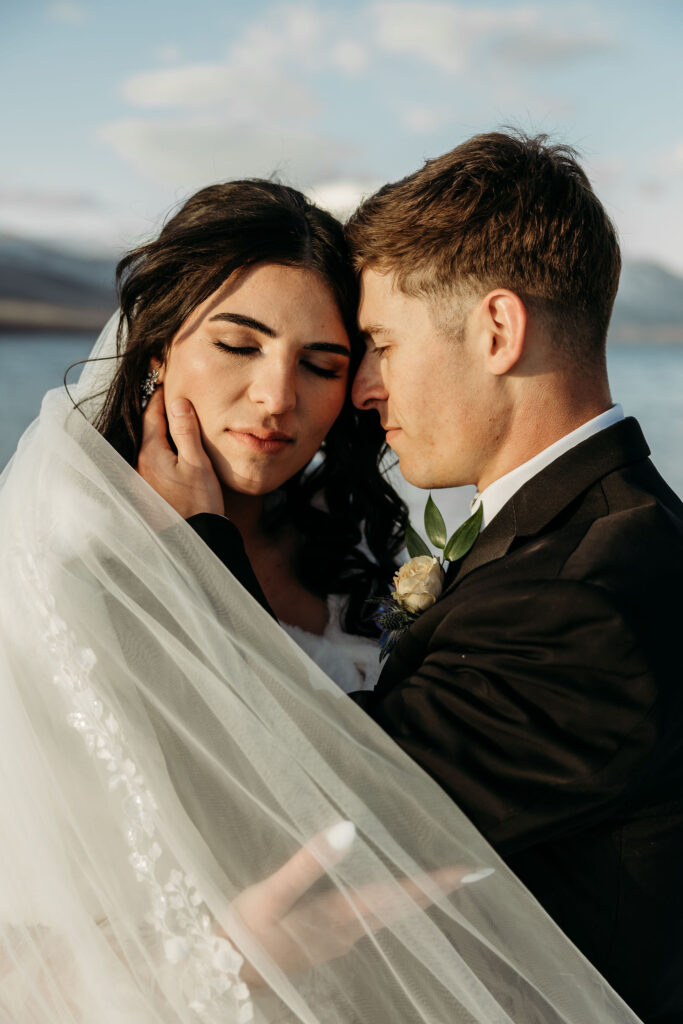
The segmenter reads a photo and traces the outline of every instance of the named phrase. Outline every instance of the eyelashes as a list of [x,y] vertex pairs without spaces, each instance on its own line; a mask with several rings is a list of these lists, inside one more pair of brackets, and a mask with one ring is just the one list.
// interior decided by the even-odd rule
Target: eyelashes
[[[218,349],[239,357],[247,358],[259,353],[260,349],[254,346],[233,346],[221,341],[215,341],[214,344]],[[326,379],[339,379],[342,375],[340,371],[324,368],[305,360],[300,363],[307,371],[319,377]]]

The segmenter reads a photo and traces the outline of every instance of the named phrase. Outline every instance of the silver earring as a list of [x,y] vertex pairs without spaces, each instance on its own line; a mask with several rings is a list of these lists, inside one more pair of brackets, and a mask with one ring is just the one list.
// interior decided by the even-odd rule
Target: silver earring
[[144,378],[140,386],[142,397],[142,406],[144,409],[159,383],[159,371],[156,367],[155,369],[150,370]]

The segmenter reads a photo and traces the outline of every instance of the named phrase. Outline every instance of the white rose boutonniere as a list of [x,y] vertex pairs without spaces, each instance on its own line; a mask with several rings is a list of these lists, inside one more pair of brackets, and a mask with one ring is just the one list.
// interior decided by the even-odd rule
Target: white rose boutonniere
[[420,555],[412,558],[401,567],[394,577],[395,597],[396,602],[409,613],[418,614],[424,611],[436,602],[443,588],[444,578],[444,572],[440,562],[435,556]]
[[406,547],[411,558],[394,575],[394,589],[388,598],[380,603],[375,621],[381,632],[380,662],[386,657],[402,634],[420,614],[435,604],[442,592],[445,578],[442,561],[452,562],[463,558],[473,545],[480,531],[483,512],[482,506],[459,527],[448,540],[444,520],[430,494],[425,510],[424,519],[426,533],[433,546],[442,549],[443,559],[434,556],[427,544],[410,525],[406,532]]

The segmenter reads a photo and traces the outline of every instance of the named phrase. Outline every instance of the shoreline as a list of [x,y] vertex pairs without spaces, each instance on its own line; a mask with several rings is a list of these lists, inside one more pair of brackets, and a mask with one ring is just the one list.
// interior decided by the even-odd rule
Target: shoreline
[[[114,309],[81,309],[73,307],[62,307],[44,303],[17,302],[0,299],[0,342],[4,336],[37,334],[54,336],[59,338],[66,334],[97,334],[105,326]],[[607,340],[608,346],[633,347],[641,345],[657,347],[674,347],[683,346],[683,329],[680,324],[641,325],[636,323],[615,325],[610,331]]]
[[60,335],[66,333],[88,333],[99,332],[111,315],[113,309],[64,306],[50,303],[0,298],[0,334],[40,332]]

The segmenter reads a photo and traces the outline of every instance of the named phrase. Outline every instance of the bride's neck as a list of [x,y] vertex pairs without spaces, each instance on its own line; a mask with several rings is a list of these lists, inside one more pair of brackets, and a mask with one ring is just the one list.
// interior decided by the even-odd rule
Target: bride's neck
[[255,544],[259,543],[263,538],[262,518],[263,510],[263,496],[243,494],[232,491],[225,491],[225,514],[235,525],[239,530],[247,550]]

